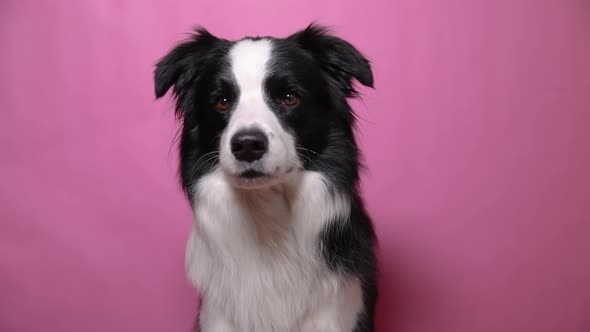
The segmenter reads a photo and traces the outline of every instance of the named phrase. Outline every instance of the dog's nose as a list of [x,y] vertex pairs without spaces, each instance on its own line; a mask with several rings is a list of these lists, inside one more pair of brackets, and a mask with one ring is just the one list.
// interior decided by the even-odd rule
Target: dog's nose
[[234,134],[230,141],[231,151],[237,160],[242,161],[251,162],[259,159],[267,152],[268,146],[268,140],[266,135],[261,130],[243,130]]

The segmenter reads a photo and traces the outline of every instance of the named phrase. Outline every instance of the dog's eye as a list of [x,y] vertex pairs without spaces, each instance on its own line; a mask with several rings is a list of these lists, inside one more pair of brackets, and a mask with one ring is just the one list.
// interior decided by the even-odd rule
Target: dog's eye
[[215,106],[217,110],[222,111],[226,111],[231,107],[231,103],[229,99],[227,98],[222,97],[217,100],[216,106]]
[[288,93],[283,97],[282,102],[283,104],[289,106],[295,106],[299,103],[299,99],[298,96],[293,93]]

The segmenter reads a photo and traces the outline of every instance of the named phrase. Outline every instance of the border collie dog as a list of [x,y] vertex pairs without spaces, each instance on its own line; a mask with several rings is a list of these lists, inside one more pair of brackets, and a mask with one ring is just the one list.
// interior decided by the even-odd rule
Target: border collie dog
[[371,221],[359,193],[360,153],[354,136],[355,116],[347,100],[358,96],[355,82],[373,88],[373,78],[370,62],[350,43],[334,35],[324,27],[313,24],[285,38],[248,37],[238,40],[221,39],[202,28],[171,49],[155,66],[155,94],[158,99],[172,89],[176,113],[181,124],[179,151],[180,159],[179,174],[183,189],[194,213],[193,230],[187,244],[186,271],[191,282],[200,290],[201,302],[197,330],[206,332],[374,332],[373,319],[377,297],[376,239]]

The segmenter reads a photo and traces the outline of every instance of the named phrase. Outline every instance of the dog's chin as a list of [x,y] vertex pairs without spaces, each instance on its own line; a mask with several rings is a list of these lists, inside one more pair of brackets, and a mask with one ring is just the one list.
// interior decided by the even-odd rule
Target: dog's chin
[[288,176],[292,174],[294,170],[289,170],[288,172],[276,174],[272,174],[264,172],[253,170],[247,170],[240,173],[227,174],[230,184],[235,187],[240,189],[251,190],[263,189],[278,185],[283,182],[287,181]]

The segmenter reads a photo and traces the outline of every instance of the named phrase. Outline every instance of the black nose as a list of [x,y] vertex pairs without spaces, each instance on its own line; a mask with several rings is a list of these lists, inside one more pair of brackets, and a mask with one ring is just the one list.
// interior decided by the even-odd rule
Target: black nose
[[265,134],[259,130],[244,130],[236,133],[231,139],[230,146],[231,144],[231,151],[237,160],[242,161],[251,162],[260,159],[266,152],[268,148],[268,140]]

